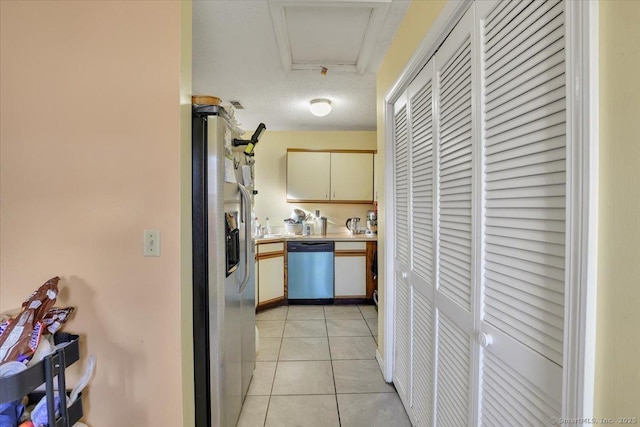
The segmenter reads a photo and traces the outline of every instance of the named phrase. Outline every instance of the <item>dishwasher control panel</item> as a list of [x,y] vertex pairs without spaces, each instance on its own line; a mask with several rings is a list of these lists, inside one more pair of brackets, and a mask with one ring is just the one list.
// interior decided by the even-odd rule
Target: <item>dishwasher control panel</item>
[[335,246],[333,241],[327,242],[312,242],[314,241],[306,242],[301,242],[291,241],[287,243],[287,252],[334,252],[334,246]]

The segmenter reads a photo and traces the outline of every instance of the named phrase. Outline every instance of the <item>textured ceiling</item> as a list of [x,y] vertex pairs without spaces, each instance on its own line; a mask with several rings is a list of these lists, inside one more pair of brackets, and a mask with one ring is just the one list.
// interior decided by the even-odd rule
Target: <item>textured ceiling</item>
[[[375,130],[376,126],[376,72],[408,6],[408,1],[393,1],[381,31],[377,32],[377,39],[365,73],[329,71],[325,77],[318,71],[284,71],[273,27],[269,2],[265,0],[195,1],[193,8],[193,94],[216,96],[223,99],[223,106],[231,100],[239,100],[246,109],[235,111],[235,116],[246,131],[253,131],[260,122],[264,122],[269,130]],[[309,110],[309,101],[315,98],[329,98],[334,108],[329,115],[324,117],[314,117]],[[318,55],[327,55],[326,48],[319,43],[316,53],[308,40],[291,40],[292,51],[305,44],[304,56],[311,58]],[[323,21],[314,24],[322,24],[330,28],[332,23]],[[344,45],[354,46],[352,40]],[[335,52],[336,57],[346,52]]]

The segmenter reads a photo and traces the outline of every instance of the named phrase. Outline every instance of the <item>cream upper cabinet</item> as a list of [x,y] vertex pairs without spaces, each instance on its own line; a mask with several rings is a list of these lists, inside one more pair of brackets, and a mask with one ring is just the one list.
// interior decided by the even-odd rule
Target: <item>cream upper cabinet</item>
[[287,151],[287,200],[329,201],[330,197],[330,185],[331,153],[327,152]]
[[374,199],[374,151],[311,151],[295,149],[288,149],[287,154],[287,201],[291,202],[302,201],[306,202],[349,203],[371,203]]
[[373,201],[373,153],[363,153],[335,152],[331,154],[331,200],[346,201]]

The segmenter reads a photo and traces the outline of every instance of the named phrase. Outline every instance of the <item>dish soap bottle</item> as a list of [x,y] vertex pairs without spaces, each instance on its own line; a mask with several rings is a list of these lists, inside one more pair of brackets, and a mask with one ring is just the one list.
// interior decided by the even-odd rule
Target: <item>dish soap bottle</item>
[[314,224],[315,222],[313,218],[309,215],[304,222],[303,227],[303,235],[308,236],[313,235],[314,233]]

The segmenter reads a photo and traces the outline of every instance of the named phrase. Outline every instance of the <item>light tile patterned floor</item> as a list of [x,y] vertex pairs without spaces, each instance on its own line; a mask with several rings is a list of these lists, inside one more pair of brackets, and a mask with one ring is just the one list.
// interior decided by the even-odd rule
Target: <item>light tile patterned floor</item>
[[393,386],[385,383],[375,357],[377,337],[377,313],[374,306],[339,305],[335,306],[300,306],[280,307],[259,313],[256,318],[260,337],[260,348],[257,356],[256,367],[237,427],[319,426],[365,427],[386,426],[402,427],[411,425],[403,406]]

